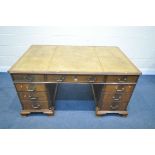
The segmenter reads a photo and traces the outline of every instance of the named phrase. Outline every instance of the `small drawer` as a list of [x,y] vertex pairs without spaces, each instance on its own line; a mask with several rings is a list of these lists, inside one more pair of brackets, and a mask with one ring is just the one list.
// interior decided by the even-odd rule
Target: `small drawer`
[[111,76],[112,75],[106,77],[106,83],[112,83],[110,82],[117,83],[136,83],[138,79],[138,76],[134,75],[126,75],[128,76],[124,75],[117,75]]
[[109,94],[119,93],[132,93],[134,89],[135,85],[123,85],[125,84],[117,85],[118,84],[114,85],[116,84],[112,84],[110,85],[104,85],[103,90],[101,90],[105,93],[111,93]]
[[45,109],[49,109],[50,107],[48,102],[47,101],[43,101],[35,102],[37,101],[32,101],[26,100],[28,101],[22,101],[22,105],[24,110],[34,110]]
[[18,92],[20,100],[21,99],[22,100],[37,101],[48,101],[48,96],[47,92],[32,92],[34,93],[30,92]]
[[108,104],[112,102],[128,102],[129,101],[132,94],[105,94],[102,99],[103,104],[106,103],[104,104]]
[[12,75],[14,82],[44,82],[45,80],[44,79],[44,75],[29,74],[12,74]]
[[64,82],[79,83],[101,83],[105,82],[105,76],[101,76],[89,75],[47,75],[47,82]]
[[15,85],[15,86],[18,92],[19,91],[26,91],[30,92],[41,91],[47,91],[47,89],[46,84],[25,84],[21,83],[23,84],[18,83],[16,84]]

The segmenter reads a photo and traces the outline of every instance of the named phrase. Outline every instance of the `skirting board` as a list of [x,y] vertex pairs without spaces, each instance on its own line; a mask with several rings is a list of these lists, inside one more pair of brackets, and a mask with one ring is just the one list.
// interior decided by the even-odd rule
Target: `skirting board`
[[[139,68],[143,75],[155,75],[155,69],[143,68]],[[10,66],[0,66],[0,72],[7,72],[9,70]]]

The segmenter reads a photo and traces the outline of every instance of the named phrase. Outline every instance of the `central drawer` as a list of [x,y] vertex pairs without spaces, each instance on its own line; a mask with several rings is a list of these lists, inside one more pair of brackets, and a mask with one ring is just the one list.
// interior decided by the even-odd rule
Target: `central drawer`
[[94,76],[96,75],[92,76],[94,75],[47,75],[46,79],[48,83],[49,82],[64,82],[79,83],[96,83],[94,82],[98,83],[102,83],[105,82],[105,76],[99,76],[101,75]]

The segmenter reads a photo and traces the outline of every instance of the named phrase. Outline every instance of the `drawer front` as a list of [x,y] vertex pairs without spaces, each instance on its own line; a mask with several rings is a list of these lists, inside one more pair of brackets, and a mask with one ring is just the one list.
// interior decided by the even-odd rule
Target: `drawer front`
[[106,110],[110,111],[117,110],[121,111],[122,110],[126,110],[128,103],[129,102],[132,95],[132,93],[128,94],[121,93],[123,94],[119,94],[115,93],[117,94],[104,94],[101,100],[101,104],[102,103],[100,107],[102,110]]
[[33,93],[29,92],[18,92],[20,99],[22,100],[37,101],[48,101],[48,96],[47,92],[37,92]]
[[124,102],[114,101],[108,104],[103,104],[103,105],[100,109],[100,110],[109,111],[126,111],[126,110],[128,103],[129,102]]
[[138,76],[134,75],[127,75],[129,76],[123,75],[113,75],[115,76],[110,75],[106,77],[106,83],[113,83],[111,82],[116,83],[136,83],[138,79]]
[[26,110],[34,110],[45,109],[49,109],[50,107],[48,102],[46,101],[42,101],[38,102],[34,101],[30,101],[26,100],[28,101],[22,101],[23,109]]
[[12,75],[14,82],[44,82],[45,81],[44,76],[45,75],[41,75],[27,74],[12,74]]
[[89,83],[98,83],[102,82],[101,83],[105,82],[105,76],[99,76],[83,75],[47,75],[47,82],[64,82],[79,83],[86,83],[84,82]]
[[102,99],[102,103],[105,104],[103,103],[108,104],[112,102],[128,102],[129,101],[132,94],[105,94]]
[[30,92],[41,91],[47,91],[46,84],[23,84],[17,83],[19,84],[15,84],[15,86],[18,92],[19,91],[26,91]]
[[126,110],[128,104],[130,100],[131,95],[124,95],[120,97],[118,96],[116,97],[112,95],[110,96],[111,95],[107,96],[105,95],[102,101],[102,105],[100,106],[101,110],[110,111],[118,110],[119,111]]
[[135,85],[127,85],[121,84],[123,85],[119,85],[115,84],[117,85],[113,84],[115,85],[104,85],[102,92],[103,90],[103,92],[108,94],[109,93],[113,94],[114,93],[132,93],[134,89]]

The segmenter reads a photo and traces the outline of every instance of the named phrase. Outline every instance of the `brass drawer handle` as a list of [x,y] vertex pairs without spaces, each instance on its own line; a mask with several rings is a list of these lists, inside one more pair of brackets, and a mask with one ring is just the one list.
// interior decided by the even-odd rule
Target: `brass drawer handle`
[[118,82],[126,82],[127,80],[128,79],[120,80],[119,78]]
[[116,88],[117,93],[118,92],[120,92],[124,91],[125,88],[119,89]]
[[29,89],[26,91],[30,92],[34,92],[36,90],[34,89]]
[[40,107],[40,104],[33,104],[32,102],[32,108],[36,109],[40,109],[41,105]]
[[37,100],[39,98],[37,97],[31,97],[30,95],[29,99],[32,100]]
[[60,76],[60,78],[55,81],[59,82],[63,82],[65,79],[65,77],[64,76]]
[[34,79],[31,75],[27,75],[23,77],[25,78],[24,79],[29,82],[33,81]]
[[32,92],[36,91],[36,89],[34,85],[30,85],[27,90],[28,92]]
[[109,107],[113,110],[115,110],[119,108],[119,107],[118,103],[117,105],[112,105]]
[[116,89],[116,92],[123,92],[125,90],[123,89]]
[[124,77],[118,78],[118,82],[126,82],[127,81],[127,77],[126,76]]
[[75,82],[79,81],[78,80],[78,77],[76,76],[73,77]]
[[121,94],[116,94],[111,98],[115,101],[120,101],[121,97],[122,97]]
[[113,98],[114,101],[119,101],[121,99],[119,98]]
[[119,107],[120,102],[116,101],[115,101],[113,102],[112,102],[110,107],[112,111],[113,110],[117,110]]
[[96,81],[96,77],[94,77],[92,76],[88,78],[88,82],[95,82]]

